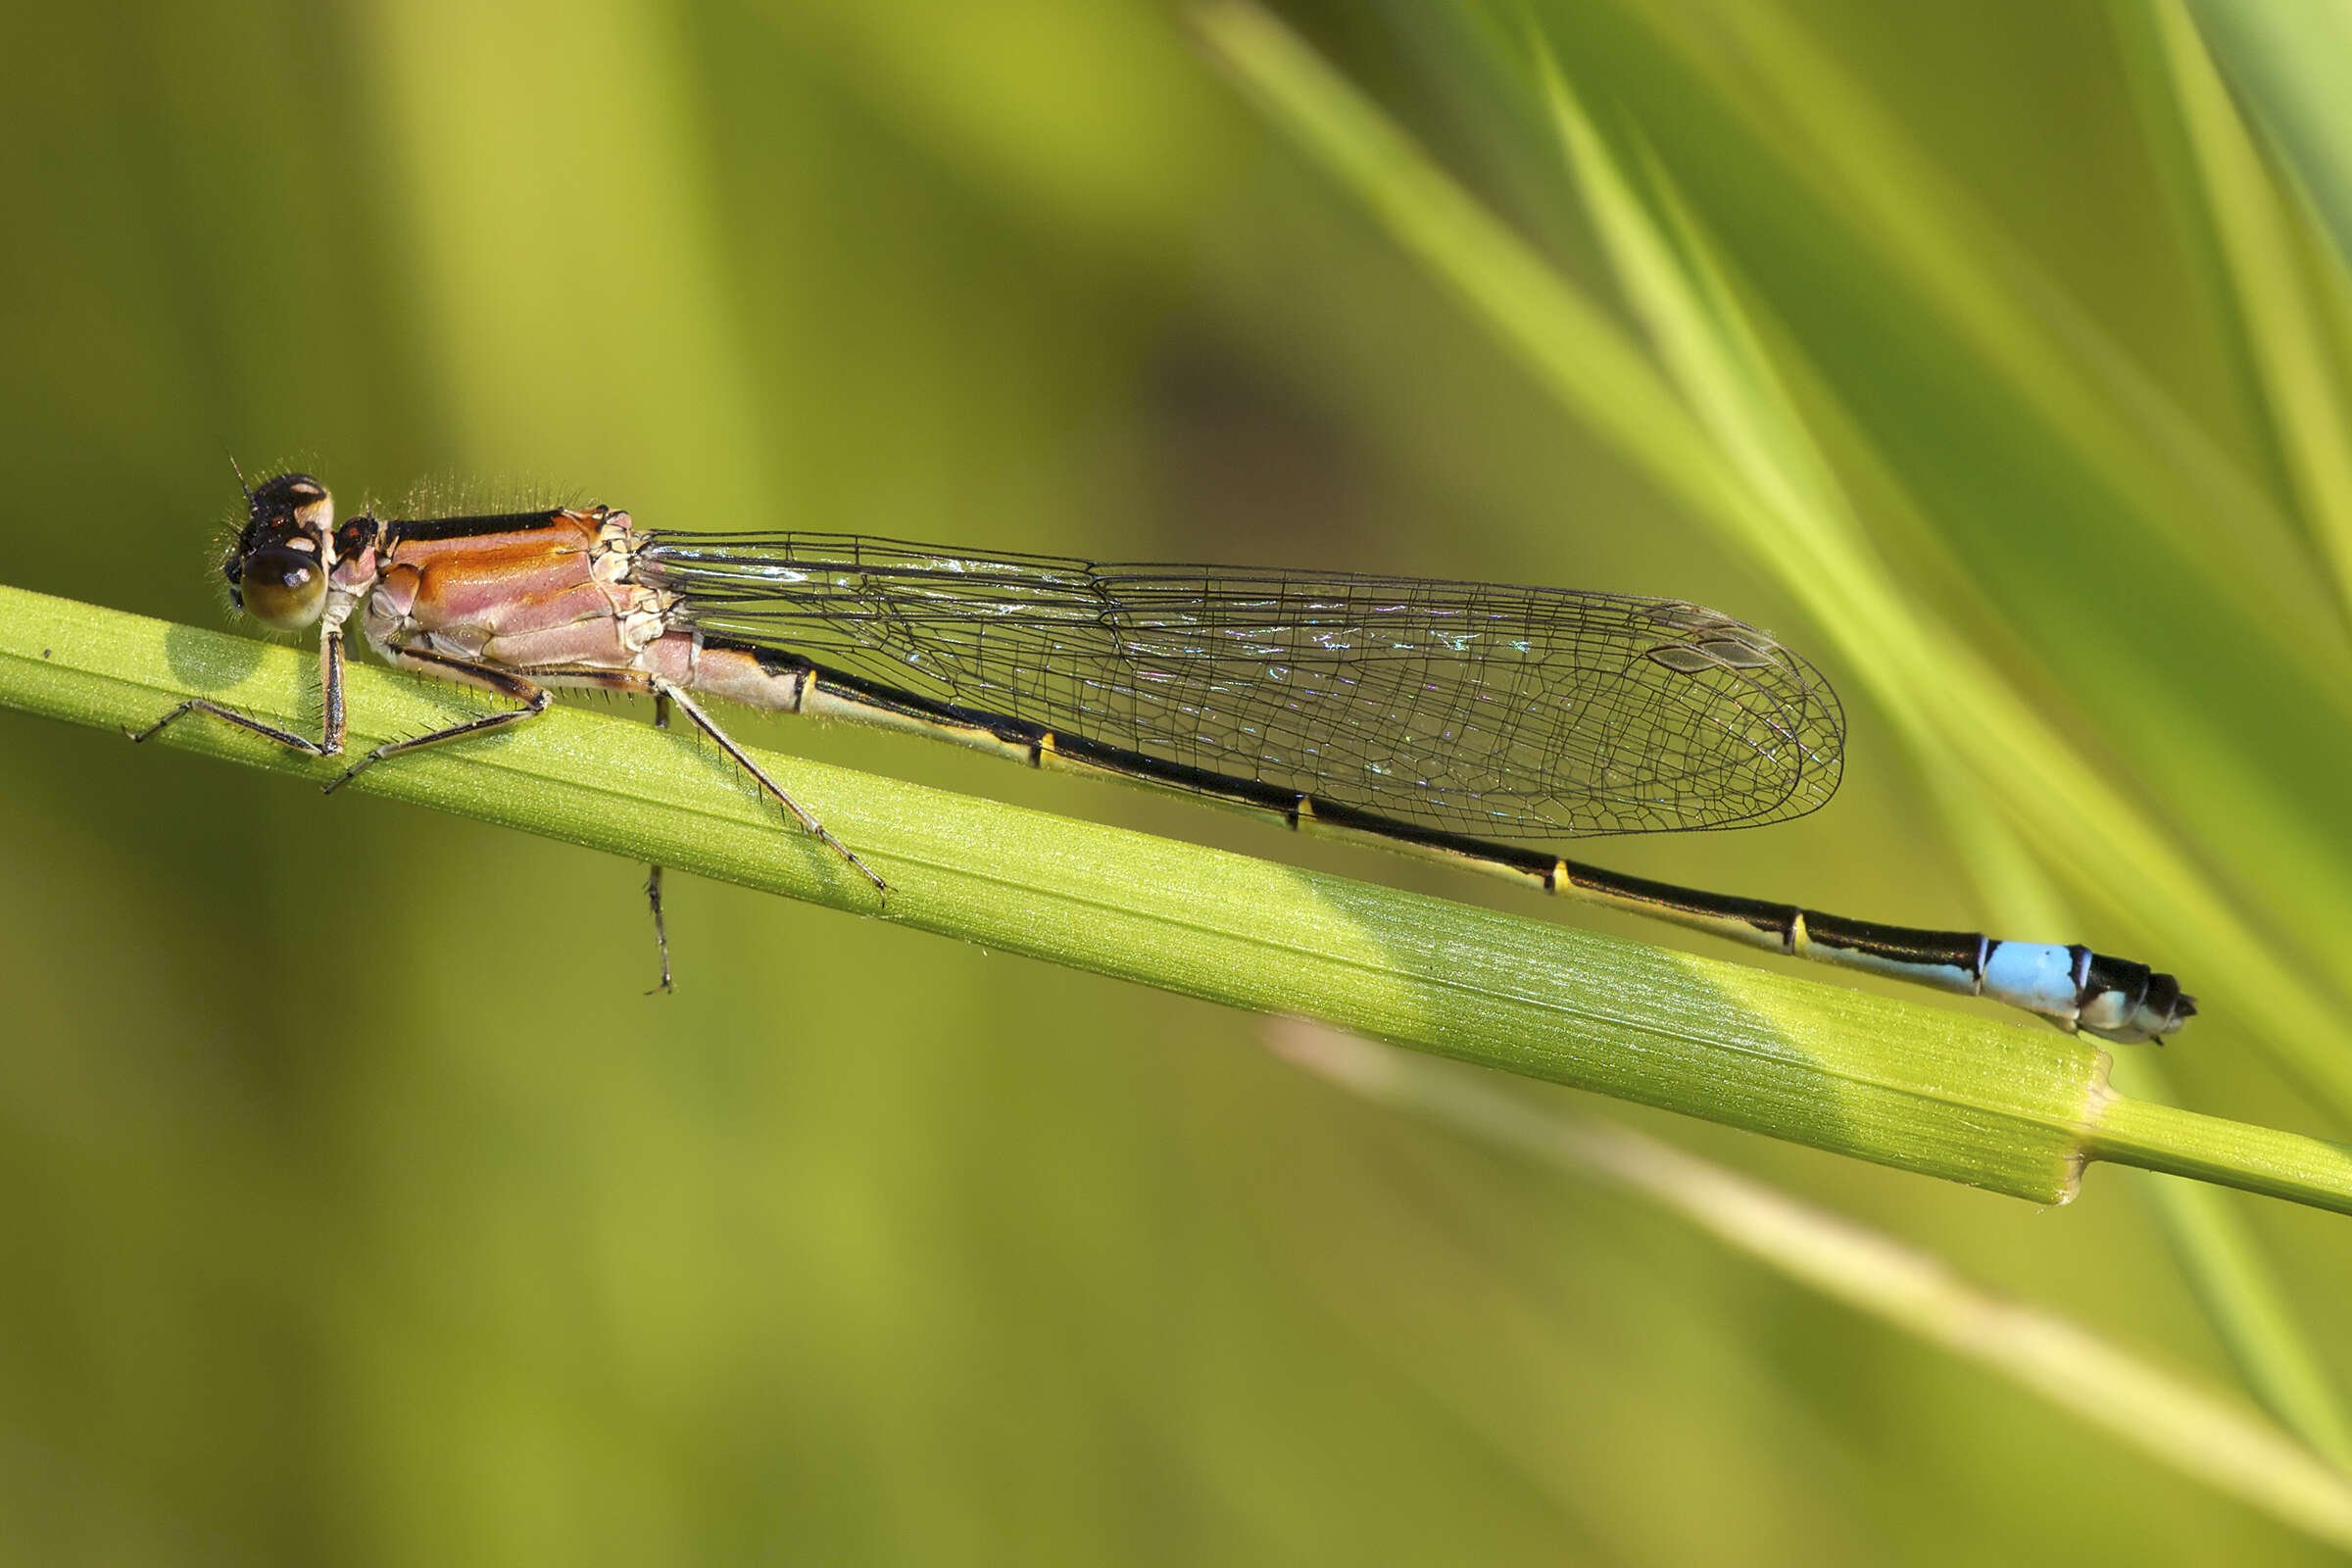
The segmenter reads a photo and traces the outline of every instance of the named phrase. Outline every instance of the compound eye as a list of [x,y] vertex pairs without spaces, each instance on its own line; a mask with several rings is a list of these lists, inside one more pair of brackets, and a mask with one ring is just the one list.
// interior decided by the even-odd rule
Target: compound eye
[[325,487],[307,474],[285,473],[265,481],[251,492],[248,499],[248,514],[256,520],[270,518],[290,520],[297,525],[324,533],[333,527],[334,508],[331,496]]
[[281,546],[256,550],[245,557],[236,590],[247,612],[264,623],[279,630],[297,630],[317,620],[321,612],[326,580],[316,554]]

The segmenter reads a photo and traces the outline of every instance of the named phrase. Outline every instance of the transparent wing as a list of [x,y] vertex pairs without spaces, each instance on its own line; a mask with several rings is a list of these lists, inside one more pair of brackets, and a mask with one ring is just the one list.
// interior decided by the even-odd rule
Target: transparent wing
[[682,613],[709,635],[766,647],[973,712],[1012,716],[1181,764],[1316,794],[1428,827],[1490,838],[1524,839],[1754,825],[1798,816],[1826,803],[1839,782],[1842,711],[1820,672],[1760,631],[1687,602],[1561,590],[1360,575],[982,555],[843,535],[650,533],[638,552],[639,573],[681,599]]

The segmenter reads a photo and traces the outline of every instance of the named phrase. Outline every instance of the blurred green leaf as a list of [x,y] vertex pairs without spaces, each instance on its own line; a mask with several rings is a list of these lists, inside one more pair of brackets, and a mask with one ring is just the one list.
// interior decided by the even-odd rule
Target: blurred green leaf
[[1607,318],[1383,122],[1376,111],[1261,10],[1228,2],[1200,12],[1207,34],[1291,131],[1334,169],[1535,369],[1544,385],[1740,546],[1779,573],[1912,739],[1931,773],[1959,761],[1976,794],[1999,804],[2035,853],[2102,906],[2158,935],[2158,953],[2197,955],[2199,966],[2180,962],[2200,994],[2263,1026],[2263,1041],[2352,1115],[2352,1041],[2341,1001],[2247,923],[2182,848],[2036,713],[1988,662],[1895,581],[1803,447],[1727,290],[1717,282],[1702,304],[1700,278],[1721,269],[1693,261],[1690,273],[1636,202],[1555,74],[1552,98],[1625,282],[1682,388],[1669,388]]
[[1272,1031],[1276,1053],[1358,1094],[1434,1119],[1469,1136],[1584,1178],[1620,1186],[1696,1225],[1726,1247],[2011,1380],[2185,1475],[2238,1497],[2326,1542],[2352,1548],[2352,1474],[2313,1453],[2234,1400],[2149,1362],[2060,1314],[2009,1298],[1961,1277],[1936,1256],[1630,1130],[1535,1105],[1465,1075],[1297,1021],[1285,1021]]
[[[1528,281],[1544,265],[1499,222],[1463,220],[1471,202],[1263,14],[1237,3],[1207,12],[1209,33],[1297,135],[1335,168],[1441,279],[1454,286],[1572,411],[1617,437],[1622,448],[1781,576],[1865,677],[1984,872],[2021,879],[2015,895],[1995,882],[1993,903],[2043,909],[2051,901],[2033,859],[2073,872],[2075,886],[2156,921],[2172,951],[2200,954],[2200,974],[2247,982],[2226,994],[2247,1016],[2284,1002],[2269,1037],[2305,1077],[2352,1107],[2341,1005],[2277,954],[2179,846],[2001,677],[1991,659],[1931,613],[1875,547],[1774,360],[1792,360],[1812,405],[1873,462],[1879,494],[1918,511],[1787,334],[1760,327],[1734,267],[1635,128],[1621,127],[1614,147],[1532,25],[1527,46],[1580,192],[1624,294],[1654,344],[1674,389],[1659,388],[1629,344],[1574,366],[1530,348],[1572,326],[1593,341],[1613,338],[1599,311],[1577,300],[1567,280]],[[2133,466],[2131,438],[2035,329],[2042,324],[1933,235],[1953,230],[1932,175],[1901,179],[1902,139],[1824,65],[1771,7],[1738,12],[1767,79],[1804,86],[1796,114],[1844,187],[1878,196],[1876,247],[1912,296],[1954,310],[2020,393],[2156,512],[2170,511]],[[2343,1419],[2313,1358],[2262,1282],[2250,1249],[2208,1217],[2181,1237],[2222,1326],[2274,1401],[2323,1444],[2338,1440]],[[2324,518],[2339,467],[2319,328],[2275,264],[2254,293],[2277,402],[2293,407],[2288,447]],[[2262,207],[2262,181],[2209,91],[2198,144],[2237,162],[2212,172],[2214,188],[2233,193],[2240,272],[2278,250],[2281,220]],[[1981,809],[1985,799],[2003,802],[2024,845]],[[2260,577],[2231,571],[2250,605],[2264,595]],[[1634,410],[1651,429],[1627,430]]]
[[2180,0],[2155,0],[2152,24],[2170,72],[2172,93],[2199,166],[2214,230],[2228,263],[2273,421],[2282,442],[2290,477],[2320,553],[2332,569],[2340,612],[2352,618],[2352,405],[2330,360],[2331,317],[2311,297],[2315,287],[2343,286],[2340,269],[2308,279],[2296,251],[2297,217],[2273,186],[2252,135],[2230,100]]
[[2352,63],[2352,17],[2334,5],[2278,7],[2256,0],[2188,0],[2190,13],[2239,89],[2241,99],[2283,155],[2328,225],[2338,255],[2352,255],[2352,108],[2342,90],[2344,72]]

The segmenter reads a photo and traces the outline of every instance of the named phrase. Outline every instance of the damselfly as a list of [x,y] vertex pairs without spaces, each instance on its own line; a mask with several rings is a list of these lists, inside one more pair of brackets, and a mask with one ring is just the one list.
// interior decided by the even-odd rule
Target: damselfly
[[[344,744],[343,635],[348,620],[393,665],[477,687],[517,704],[367,753],[326,788],[399,753],[514,725],[546,710],[555,685],[651,694],[662,724],[673,707],[884,896],[886,885],[730,739],[697,698],[909,729],[1042,767],[1074,768],[1170,788],[1316,830],[1424,855],[1788,954],[2009,1003],[2112,1041],[2161,1040],[2196,1010],[2172,976],[2084,949],[1893,926],[1648,881],[1567,859],[1526,841],[1753,825],[1798,817],[1827,802],[1841,776],[1843,713],[1820,672],[1765,633],[1686,601],[1368,575],[984,554],[835,534],[655,531],[607,507],[420,519],[359,516],[337,526],[326,487],[297,472],[249,490],[245,522],[221,568],[238,608],[273,628],[319,627],[323,725],[317,741],[200,699],[182,703],[135,739],[197,711],[311,755],[338,757]],[[661,932],[660,867],[648,887]]]

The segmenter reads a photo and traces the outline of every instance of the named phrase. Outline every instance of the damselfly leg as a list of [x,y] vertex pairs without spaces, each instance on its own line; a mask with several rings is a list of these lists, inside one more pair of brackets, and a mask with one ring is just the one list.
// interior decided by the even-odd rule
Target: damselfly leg
[[[307,756],[340,757],[346,736],[343,627],[356,615],[371,647],[397,666],[480,690],[517,704],[373,748],[321,787],[329,794],[378,762],[432,746],[515,727],[547,711],[556,686],[599,688],[654,697],[657,726],[666,729],[675,707],[803,827],[886,896],[887,884],[777,783],[658,663],[665,655],[691,679],[696,647],[673,635],[648,594],[627,582],[627,515],[601,510],[394,523],[366,514],[336,526],[331,496],[316,479],[289,473],[246,491],[247,518],[220,567],[238,609],[281,631],[318,626],[321,733],[318,740],[205,699],[186,700],[130,739],[142,742],[190,714],[208,714]],[[673,989],[659,867],[650,867],[647,890],[662,968],[659,990]]]
[[[645,888],[656,934],[661,972],[659,984],[648,995],[668,993],[674,990],[663,905],[663,865],[658,861],[649,864]],[[655,699],[654,726],[660,729],[668,730],[671,705],[666,695],[657,693]]]
[[553,702],[553,694],[523,673],[504,669],[475,661],[459,659],[410,647],[399,647],[394,661],[402,666],[457,683],[468,685],[521,704],[520,708],[495,710],[416,736],[378,746],[350,764],[342,773],[322,786],[323,793],[332,793],[371,766],[389,758],[452,741],[516,726],[545,712]]

